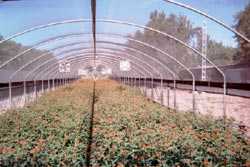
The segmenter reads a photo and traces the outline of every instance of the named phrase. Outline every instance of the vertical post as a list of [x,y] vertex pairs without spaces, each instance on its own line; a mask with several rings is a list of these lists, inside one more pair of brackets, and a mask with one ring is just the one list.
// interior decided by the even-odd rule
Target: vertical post
[[134,87],[138,86],[137,85],[136,80],[137,82],[137,78],[135,76],[134,80],[135,84],[134,82]]
[[24,106],[26,103],[26,95],[27,97],[26,90],[26,81],[24,81]]
[[37,93],[36,80],[34,82],[34,89],[35,99],[37,97]]
[[167,103],[169,109],[169,104],[170,92],[170,88],[168,86],[167,93],[167,101],[168,99]]
[[50,91],[50,80],[48,78],[48,91]]
[[55,82],[53,77],[53,90],[55,90]]
[[10,109],[12,109],[12,86],[11,88],[12,84],[13,83],[9,82],[9,97],[10,105]]
[[202,58],[202,74],[201,79],[202,81],[206,81],[206,65],[207,49],[207,23],[204,19],[203,21],[202,36],[202,55],[206,58]]
[[176,109],[176,81],[174,77],[174,109]]
[[193,83],[192,94],[192,109],[194,113],[195,110],[195,82],[193,79]]
[[163,79],[161,77],[161,103],[163,106]]
[[141,84],[140,77],[139,78],[139,84],[138,85],[140,89]]
[[44,92],[44,81],[42,79],[42,95]]
[[153,94],[154,84],[154,80],[152,76],[151,85],[151,89],[152,87],[151,93],[151,97],[153,101],[154,99],[153,98]]
[[144,79],[144,90],[145,96],[147,96],[146,85],[146,76]]
[[224,84],[223,88],[224,86],[223,95],[223,114],[225,118],[226,116],[226,82],[224,78]]

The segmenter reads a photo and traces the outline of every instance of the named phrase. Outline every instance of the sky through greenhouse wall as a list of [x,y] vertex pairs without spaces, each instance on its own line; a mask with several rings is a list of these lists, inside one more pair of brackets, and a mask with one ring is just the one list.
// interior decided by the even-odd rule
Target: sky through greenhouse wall
[[[111,60],[116,54],[118,59],[122,57],[126,58],[130,57],[131,60],[143,66],[146,70],[150,70],[155,78],[162,76],[166,79],[171,79],[174,73],[179,80],[194,80],[198,81],[202,80],[202,72],[206,71],[206,81],[225,82],[225,77],[230,82],[249,82],[249,60],[246,56],[248,53],[249,43],[239,38],[231,31],[212,20],[195,12],[170,2],[162,0],[139,0],[135,1],[131,0],[124,1],[108,0],[96,0],[96,43],[98,54]],[[27,80],[32,80],[36,75],[42,71],[41,75],[46,73],[50,73],[51,66],[56,66],[57,62],[73,55],[83,54],[92,51],[93,47],[91,3],[87,0],[75,0],[73,1],[59,0],[53,1],[10,1],[0,3],[0,40],[7,39],[16,34],[35,28],[35,30],[17,36],[0,44],[0,69],[2,73],[6,72],[9,74],[0,82],[5,82],[22,80],[23,75],[33,72],[28,76]],[[239,14],[240,11],[248,10],[249,0],[243,0],[239,1],[229,0],[198,1],[194,0],[189,1],[179,0],[174,1],[194,8],[215,18],[232,28],[239,31],[249,39],[249,31],[240,28],[245,26],[237,25],[241,18]],[[203,22],[206,21],[207,54],[203,56],[202,46]],[[92,64],[91,60],[86,60],[86,64]],[[78,69],[74,68],[74,73],[74,77]],[[151,66],[156,68],[152,71]],[[206,67],[203,65],[205,60]]]

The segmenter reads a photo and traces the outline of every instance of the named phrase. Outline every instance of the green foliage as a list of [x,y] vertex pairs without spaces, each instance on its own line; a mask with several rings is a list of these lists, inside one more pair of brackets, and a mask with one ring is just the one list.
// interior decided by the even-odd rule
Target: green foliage
[[90,124],[90,117],[92,93],[93,82],[85,80],[84,84],[79,82],[72,85],[61,88],[52,93],[45,95],[33,103],[17,111],[11,111],[5,114],[0,117],[0,166],[84,166],[86,162],[86,153],[88,145],[89,130]]
[[[185,166],[243,166],[249,162],[250,152],[250,142],[238,132],[233,129],[234,124],[232,120],[216,119],[210,116],[205,116],[194,113],[185,113],[166,109],[166,108],[152,102],[145,97],[140,96],[134,89],[123,85],[120,85],[112,81],[97,81],[97,91],[99,99],[95,106],[93,137],[93,143],[91,161],[91,166]],[[126,87],[123,91],[118,87]]]
[[208,38],[208,42],[207,57],[217,65],[229,65],[235,63],[234,59],[233,58],[236,52],[236,49],[232,47],[228,46],[225,46],[221,43],[219,43]]
[[[240,12],[235,15],[235,22],[236,22],[235,26],[236,30],[242,34],[250,40],[250,2],[245,8],[244,10]],[[235,60],[242,63],[250,63],[250,43],[249,43],[241,38],[242,37],[236,36],[237,42],[238,40],[238,45],[239,47],[236,54],[235,55]]]
[[114,81],[108,80],[98,80],[96,83],[96,94],[93,121],[93,132],[91,150],[89,155],[88,149],[90,130],[91,108],[93,96],[93,81],[85,79],[59,89],[51,93],[46,94],[36,101],[20,110],[7,112],[0,117],[0,166],[84,166],[90,154],[90,165],[95,166],[186,166],[246,166],[250,165],[250,141],[246,139],[245,135],[235,130],[233,121],[224,119],[215,119],[210,116],[205,116],[194,113],[186,113],[170,110],[149,100],[133,88],[119,84]]
[[[29,46],[23,46],[13,41],[7,41],[1,44],[0,45],[0,65],[1,65],[12,58],[13,57],[22,52],[30,48]],[[16,70],[40,55],[47,52],[48,51],[44,50],[33,49],[28,52],[20,56],[6,65],[4,68],[5,69],[12,70]],[[47,54],[49,55],[44,56],[26,67],[24,70],[30,71],[32,69],[36,67],[47,60],[53,58],[53,55],[50,53]],[[0,41],[4,39],[0,34]],[[55,58],[54,61],[56,60]]]
[[[197,50],[201,52],[201,43],[202,31],[201,27],[193,27],[193,23],[185,16],[180,14],[178,16],[172,13],[168,16],[163,12],[159,13],[155,11],[150,14],[150,19],[146,26],[159,30],[172,36],[195,48]],[[201,65],[201,57],[196,54],[179,43],[165,36],[158,33],[147,30],[142,31],[137,31],[135,34],[129,35],[129,37],[143,41],[152,45],[168,53],[172,56],[177,59],[188,67],[197,67]],[[231,64],[233,63],[233,56],[235,52],[235,49],[231,47],[226,47],[221,44],[223,43],[218,43],[212,40],[208,36],[208,48],[207,55],[209,59],[218,65]],[[171,66],[175,70],[178,72],[183,69],[182,67],[166,56],[150,48],[134,42],[129,41],[128,44],[131,47],[138,48],[143,51],[147,52],[150,55],[155,57]],[[139,54],[138,57],[142,57]],[[153,64],[155,63],[149,60]]]

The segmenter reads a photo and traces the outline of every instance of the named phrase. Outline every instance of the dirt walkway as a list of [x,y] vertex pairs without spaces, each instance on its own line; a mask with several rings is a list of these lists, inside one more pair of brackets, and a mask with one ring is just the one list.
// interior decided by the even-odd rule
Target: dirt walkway
[[[231,96],[227,95],[226,98],[226,115],[228,118],[232,118],[236,120],[236,122],[245,125],[248,130],[247,134],[250,136],[250,98],[239,97],[235,96]],[[223,116],[223,95],[219,94],[210,93],[202,92],[196,92],[195,95],[195,111],[200,113],[203,114],[208,114],[212,115],[216,117],[220,117]],[[192,95],[191,91],[185,90],[176,90],[176,107],[178,110],[185,111],[191,111],[192,109]],[[169,89],[169,90],[165,88],[163,97],[164,97],[163,104],[172,108],[174,108],[174,91]],[[154,100],[159,103],[160,103],[160,88],[156,88],[154,91]],[[147,94],[150,98],[151,96],[151,89],[147,89]],[[169,101],[168,98],[168,93],[169,95]]]

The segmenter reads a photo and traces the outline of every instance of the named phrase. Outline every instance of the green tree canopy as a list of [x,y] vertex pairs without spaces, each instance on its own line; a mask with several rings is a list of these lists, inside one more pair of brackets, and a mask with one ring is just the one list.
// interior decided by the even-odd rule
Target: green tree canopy
[[[29,49],[31,47],[29,46],[23,46],[20,44],[13,41],[7,41],[1,44],[0,45],[0,65],[1,65],[15,56],[25,50]],[[33,49],[28,52],[20,56],[6,65],[4,68],[4,69],[9,70],[16,70],[20,68],[35,58],[49,51],[43,50]],[[24,70],[29,71],[49,59],[54,58],[52,54],[50,53],[35,61],[26,67]],[[4,40],[3,36],[0,35],[0,41]],[[52,62],[57,60],[55,59]]]
[[[164,12],[153,11],[150,15],[150,19],[146,26],[156,29],[171,35],[180,40],[193,47],[201,53],[202,37],[202,27],[194,27],[192,22],[185,16],[181,14],[177,15],[171,13],[167,16]],[[192,51],[186,47],[175,41],[163,35],[147,30],[139,31],[140,30],[129,36],[129,37],[143,41],[152,45],[168,53],[177,59],[184,64],[189,68],[192,68],[201,66],[201,57],[196,54]],[[217,65],[223,65],[232,64],[234,60],[233,59],[235,49],[231,47],[226,47],[221,43],[219,43],[213,40],[208,35],[208,44],[207,57]],[[144,51],[157,58],[171,66],[174,70],[178,72],[184,69],[181,66],[174,62],[170,59],[154,50],[140,44],[135,43],[130,41],[128,45]]]
[[[240,12],[235,15],[235,22],[236,22],[235,26],[236,30],[242,34],[249,39],[250,39],[250,3],[247,5],[246,5],[244,10]],[[238,46],[237,53],[236,52],[234,59],[242,63],[250,63],[250,43],[249,43],[245,40],[238,36],[236,36],[236,38],[238,42]]]

